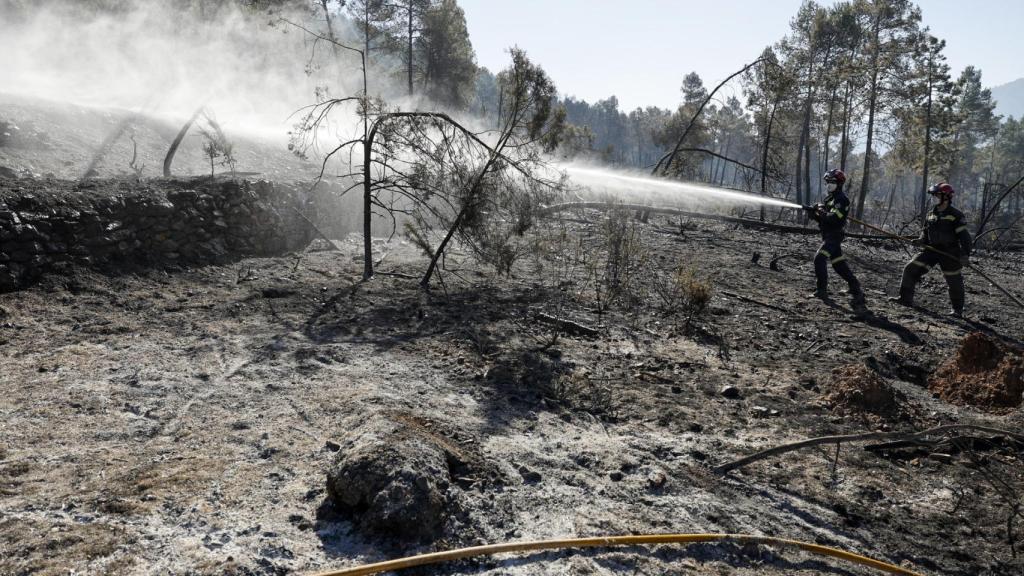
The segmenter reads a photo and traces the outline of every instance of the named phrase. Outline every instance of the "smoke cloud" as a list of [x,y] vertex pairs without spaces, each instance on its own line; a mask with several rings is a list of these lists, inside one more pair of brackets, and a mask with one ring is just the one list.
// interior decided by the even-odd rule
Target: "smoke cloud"
[[[361,87],[357,61],[336,63],[327,44],[279,21],[274,14],[223,7],[214,16],[197,9],[173,9],[168,2],[138,0],[115,11],[90,12],[65,4],[30,5],[15,16],[5,15],[0,4],[0,92],[90,106],[119,108],[176,120],[187,119],[198,106],[208,105],[228,132],[284,138],[294,121],[288,117],[300,107],[312,103],[316,86],[328,86],[333,97],[355,93]],[[309,13],[287,15],[309,22]]]

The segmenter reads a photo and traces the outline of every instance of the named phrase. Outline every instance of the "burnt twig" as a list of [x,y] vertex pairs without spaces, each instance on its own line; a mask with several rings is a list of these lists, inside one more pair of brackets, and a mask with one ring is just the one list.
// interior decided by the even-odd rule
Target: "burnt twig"
[[555,326],[563,332],[592,337],[600,335],[600,330],[569,320],[555,317],[545,313],[538,313],[537,319],[545,323]]
[[861,442],[874,440],[883,441],[910,440],[926,438],[927,436],[962,430],[973,430],[1003,435],[1018,440],[1024,439],[1024,435],[996,428],[969,424],[956,424],[940,426],[917,432],[873,432],[849,435],[841,435],[818,437],[776,446],[718,466],[713,469],[714,473],[723,474],[767,458],[810,447],[826,444]]

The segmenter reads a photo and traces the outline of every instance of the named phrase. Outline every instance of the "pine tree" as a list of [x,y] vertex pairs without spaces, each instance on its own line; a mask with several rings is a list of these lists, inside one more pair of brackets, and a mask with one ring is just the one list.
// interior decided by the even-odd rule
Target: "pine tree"
[[947,172],[948,179],[961,193],[965,200],[970,192],[979,193],[978,150],[998,133],[999,118],[994,112],[995,105],[990,90],[982,86],[981,71],[970,65],[963,70],[954,87],[953,92],[954,101],[953,110],[955,125],[953,136],[953,160]]
[[474,51],[469,38],[464,12],[455,0],[443,0],[425,12],[423,30],[417,41],[421,46],[423,77],[426,95],[439,104],[463,110],[470,104],[477,75]]
[[417,40],[423,32],[425,18],[427,14],[436,4],[436,0],[392,0],[391,22],[389,27],[392,31],[395,45],[403,55],[408,96],[412,97],[414,93],[414,80],[418,68],[417,64],[416,49]]
[[908,0],[861,0],[855,5],[864,20],[863,24],[868,31],[866,36],[865,65],[868,76],[868,110],[866,145],[860,191],[856,199],[855,214],[856,218],[863,218],[865,200],[871,188],[871,177],[872,161],[875,154],[874,145],[875,128],[880,117],[890,112],[893,104],[890,96],[900,88],[907,77],[908,55],[912,53],[913,43],[918,36],[918,24],[921,18],[920,10]]
[[949,74],[949,68],[944,54],[945,42],[933,36],[926,29],[919,40],[915,54],[914,79],[909,85],[908,109],[909,113],[906,124],[910,130],[904,134],[922,149],[919,159],[921,174],[919,202],[919,216],[923,220],[927,213],[927,191],[935,158],[948,156],[948,148],[945,144],[949,131],[951,117],[950,112],[952,85]]

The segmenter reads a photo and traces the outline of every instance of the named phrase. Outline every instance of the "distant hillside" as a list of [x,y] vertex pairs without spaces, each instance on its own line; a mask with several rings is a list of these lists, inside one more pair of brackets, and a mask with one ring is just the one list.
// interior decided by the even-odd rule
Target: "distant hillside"
[[1011,82],[991,89],[993,97],[998,103],[996,109],[996,113],[1004,116],[1012,116],[1018,119],[1024,117],[1024,77]]

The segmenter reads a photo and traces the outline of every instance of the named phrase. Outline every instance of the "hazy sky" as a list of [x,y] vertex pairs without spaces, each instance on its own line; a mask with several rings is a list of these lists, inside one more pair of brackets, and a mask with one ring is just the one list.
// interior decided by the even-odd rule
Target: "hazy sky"
[[[628,110],[643,105],[674,107],[679,103],[681,79],[690,71],[697,71],[710,88],[757,56],[763,48],[782,37],[802,1],[798,0],[461,0],[479,63],[495,72],[508,64],[507,48],[516,43],[548,71],[562,93],[593,101],[615,94],[620,100],[620,109]],[[1021,59],[1021,36],[1024,31],[1024,0],[919,0],[925,23],[935,35],[948,41],[946,53],[955,75],[967,64],[982,68],[984,82],[991,87],[1024,77],[1024,64]]]

